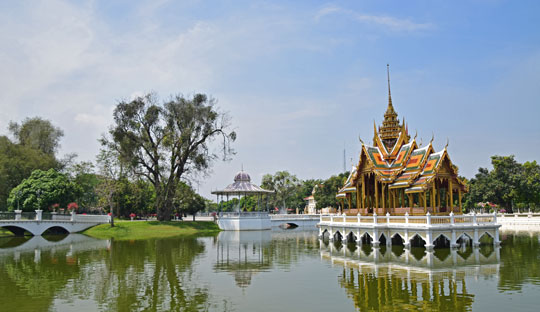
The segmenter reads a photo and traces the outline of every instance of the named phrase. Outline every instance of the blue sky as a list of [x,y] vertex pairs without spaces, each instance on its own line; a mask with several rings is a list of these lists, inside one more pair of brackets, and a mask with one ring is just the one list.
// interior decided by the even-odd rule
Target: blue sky
[[231,162],[215,164],[211,176],[199,182],[199,191],[210,198],[210,190],[226,186],[242,165],[257,184],[263,174],[285,169],[301,178],[325,178],[342,170],[344,145],[347,152],[347,166],[357,159],[360,146],[358,136],[371,143],[374,119],[380,125],[387,104],[386,63],[390,64],[393,102],[400,119],[405,117],[410,131],[427,143],[434,133],[436,150],[442,148],[448,137],[450,155],[462,175],[471,178],[479,167],[489,167],[491,155],[515,155],[520,162],[540,158],[539,96],[540,92],[540,1],[341,1],[52,1],[0,1],[0,133],[6,133],[8,120],[21,120],[28,116],[43,116],[65,130],[61,153],[77,152],[80,160],[93,160],[99,148],[97,140],[112,122],[112,111],[117,101],[152,91],[167,99],[170,94],[204,92],[216,98],[221,109],[229,112],[239,138],[234,144],[237,154]]

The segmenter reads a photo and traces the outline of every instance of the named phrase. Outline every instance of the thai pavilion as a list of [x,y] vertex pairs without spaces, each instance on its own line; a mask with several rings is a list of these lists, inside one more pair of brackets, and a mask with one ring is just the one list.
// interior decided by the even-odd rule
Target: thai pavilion
[[467,186],[458,178],[458,169],[451,161],[447,151],[448,142],[442,151],[435,152],[432,143],[433,139],[425,146],[417,143],[416,136],[411,140],[404,119],[400,122],[393,106],[390,90],[390,83],[388,78],[388,104],[382,124],[378,129],[374,121],[373,145],[369,146],[360,140],[362,145],[358,163],[353,167],[349,176],[344,185],[337,194],[343,213],[350,214],[370,215],[374,213],[378,215],[402,215],[406,212],[410,215],[424,215],[428,212],[433,215],[440,214],[461,213],[461,204],[462,194],[467,192]]

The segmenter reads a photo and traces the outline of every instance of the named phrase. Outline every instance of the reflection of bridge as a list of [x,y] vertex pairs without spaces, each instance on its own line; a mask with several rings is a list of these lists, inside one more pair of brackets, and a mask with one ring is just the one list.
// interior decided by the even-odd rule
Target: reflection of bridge
[[[4,247],[0,247],[0,259],[5,256],[9,256],[13,255],[16,259],[19,257],[21,253],[26,253],[33,252],[37,260],[38,259],[42,251],[51,250],[57,251],[67,249],[72,253],[74,252],[83,251],[94,249],[103,249],[110,246],[110,240],[100,240],[91,238],[81,234],[74,234],[72,235],[68,235],[57,241],[50,241],[41,236],[34,236],[29,239],[21,238],[12,238],[12,240],[23,240],[16,242],[18,244],[7,244],[14,246]],[[3,238],[4,240],[10,238]]]
[[109,216],[105,215],[79,215],[75,214],[69,215],[56,215],[52,216],[52,220],[44,220],[41,213],[37,213],[34,220],[21,220],[20,214],[15,214],[15,220],[0,220],[0,227],[10,231],[17,236],[23,236],[27,232],[34,236],[41,235],[47,231],[59,233],[73,233],[80,232],[96,225],[109,222]]

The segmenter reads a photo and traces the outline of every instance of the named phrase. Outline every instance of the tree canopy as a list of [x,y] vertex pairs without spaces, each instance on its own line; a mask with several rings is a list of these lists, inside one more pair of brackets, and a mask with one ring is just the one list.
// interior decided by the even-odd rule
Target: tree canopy
[[267,174],[263,176],[261,184],[262,188],[275,191],[275,195],[265,195],[269,197],[269,203],[274,207],[281,207],[281,209],[286,209],[287,207],[291,207],[291,201],[298,188],[301,183],[299,179],[294,175],[291,174],[287,171],[279,171],[274,174],[275,175]]
[[169,220],[173,207],[172,202],[179,184],[187,175],[203,173],[219,155],[210,149],[210,143],[216,139],[220,138],[222,154],[224,159],[233,152],[229,144],[236,139],[236,132],[229,130],[230,124],[228,114],[220,112],[215,108],[215,100],[210,98],[203,94],[197,94],[192,97],[177,96],[166,102],[159,103],[155,95],[149,94],[143,97],[139,97],[129,102],[119,102],[113,113],[114,123],[110,131],[110,138],[103,138],[102,143],[105,148],[114,150],[118,153],[120,161],[125,164],[135,176],[145,177],[154,187],[156,194],[155,207],[159,220]]
[[11,190],[18,185],[36,169],[47,170],[51,168],[56,168],[57,163],[53,155],[46,154],[39,150],[34,149],[30,147],[14,143],[5,136],[0,136],[0,210],[6,210],[8,197]]
[[335,176],[332,176],[326,180],[315,189],[314,198],[316,202],[316,209],[320,209],[328,207],[338,207],[338,203],[336,198],[336,194],[343,185],[349,173],[345,172]]
[[25,179],[21,184],[11,190],[8,200],[8,210],[14,210],[18,207],[24,211],[32,211],[38,209],[48,209],[57,203],[61,207],[67,207],[68,203],[75,201],[81,195],[82,191],[81,187],[69,180],[67,176],[52,169],[44,171],[38,169],[32,172],[29,178]]
[[9,129],[19,144],[37,150],[39,150],[45,154],[54,156],[59,147],[59,143],[64,134],[63,130],[55,126],[48,120],[43,119],[39,117],[34,117],[32,118],[26,118],[21,124],[11,121],[9,124]]
[[540,206],[540,167],[536,161],[520,164],[515,159],[513,155],[508,156],[491,156],[493,169],[481,168],[475,176],[469,183],[469,193],[465,195],[465,208],[475,208],[477,204],[483,202],[490,202],[498,205],[503,208],[508,212],[512,212],[514,208],[527,208],[534,209]]

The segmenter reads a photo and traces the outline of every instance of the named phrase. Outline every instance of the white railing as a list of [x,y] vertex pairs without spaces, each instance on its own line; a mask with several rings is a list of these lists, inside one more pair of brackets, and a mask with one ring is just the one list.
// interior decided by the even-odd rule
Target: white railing
[[93,222],[102,223],[108,223],[110,218],[108,215],[91,215],[75,214],[71,220],[71,221],[76,222],[90,222],[95,223]]
[[320,215],[299,214],[298,214],[277,214],[273,215],[270,215],[273,220],[296,220],[303,219],[312,220],[316,220],[320,218]]
[[270,218],[268,212],[220,212],[219,214],[219,218]]
[[489,224],[497,224],[497,214],[484,214],[478,215],[474,213],[465,215],[455,215],[451,213],[447,216],[433,216],[429,213],[423,216],[409,216],[407,212],[404,216],[393,216],[387,213],[386,215],[380,216],[375,214],[371,216],[363,216],[359,215],[355,216],[337,215],[320,215],[320,222],[323,224],[328,224],[351,225],[355,224],[390,225],[396,225],[401,226],[405,225],[413,227],[416,226],[430,226],[434,227],[441,226],[450,226]]

